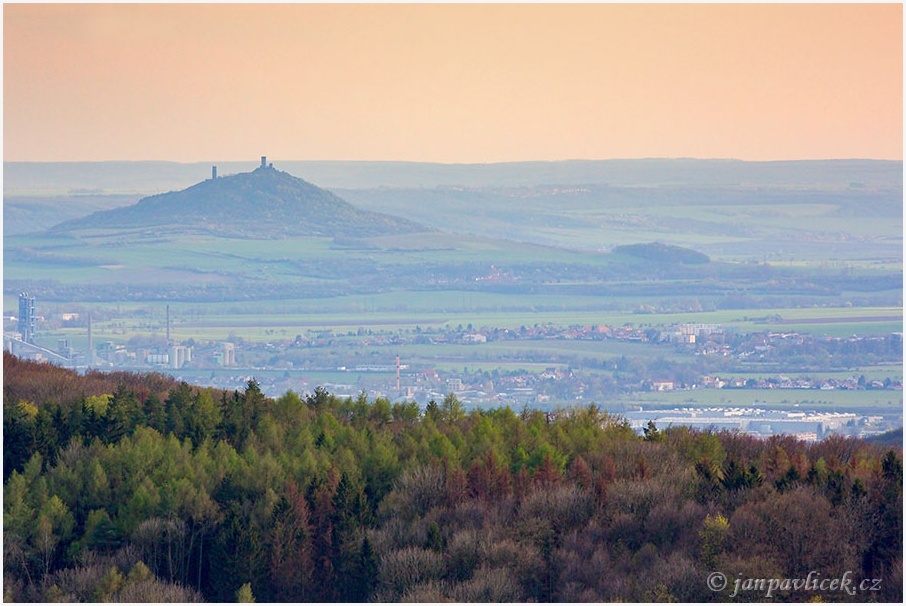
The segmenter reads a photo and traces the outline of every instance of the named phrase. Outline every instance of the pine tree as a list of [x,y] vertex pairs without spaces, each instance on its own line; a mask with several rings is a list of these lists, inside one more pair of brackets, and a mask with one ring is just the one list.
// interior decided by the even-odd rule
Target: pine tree
[[270,553],[270,560],[268,573],[273,594],[271,600],[283,602],[301,602],[310,601],[311,577],[313,566],[313,558],[309,507],[307,501],[294,480],[289,479],[285,491],[273,514],[269,533]]

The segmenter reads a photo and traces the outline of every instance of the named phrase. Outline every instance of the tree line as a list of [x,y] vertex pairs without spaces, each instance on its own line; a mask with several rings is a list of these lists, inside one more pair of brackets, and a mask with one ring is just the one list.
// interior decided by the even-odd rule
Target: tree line
[[[466,411],[453,394],[422,409],[414,402],[338,397],[320,388],[304,397],[292,392],[268,399],[251,379],[244,390],[230,392],[194,387],[158,374],[76,372],[4,355],[4,599],[20,601],[512,601],[723,601],[739,578],[803,578],[814,570],[825,578],[881,579],[875,592],[780,592],[780,599],[800,601],[818,596],[827,601],[900,601],[902,597],[902,450],[839,437],[808,445],[789,436],[760,440],[738,433],[650,427],[640,436],[621,420],[591,405],[546,412],[505,408]],[[731,580],[725,591],[711,591],[705,580],[717,570]],[[733,599],[765,599],[753,592]]]

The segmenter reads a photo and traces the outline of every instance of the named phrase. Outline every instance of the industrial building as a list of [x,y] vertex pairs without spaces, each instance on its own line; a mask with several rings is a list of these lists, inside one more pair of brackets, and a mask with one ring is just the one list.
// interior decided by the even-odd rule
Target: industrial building
[[20,334],[20,338],[23,342],[34,345],[35,344],[36,324],[36,315],[35,310],[36,308],[35,297],[26,292],[21,292],[19,297],[18,331]]

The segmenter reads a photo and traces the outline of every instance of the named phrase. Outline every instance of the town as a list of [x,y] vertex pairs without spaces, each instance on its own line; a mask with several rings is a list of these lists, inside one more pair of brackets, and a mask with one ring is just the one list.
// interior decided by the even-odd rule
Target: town
[[[91,319],[75,312],[47,318],[36,315],[33,295],[21,294],[18,317],[9,313],[4,319],[4,348],[20,357],[41,360],[81,370],[90,369],[164,372],[192,384],[238,391],[254,379],[266,394],[276,397],[288,391],[304,394],[321,387],[338,396],[354,397],[363,392],[370,397],[415,401],[423,405],[452,393],[467,407],[529,407],[547,410],[578,403],[621,403],[615,407],[639,428],[653,416],[641,399],[642,394],[699,393],[703,390],[724,390],[735,428],[760,427],[755,433],[785,431],[783,423],[756,424],[758,414],[739,417],[740,411],[758,404],[765,389],[800,395],[812,390],[819,395],[834,391],[877,391],[901,400],[902,375],[879,378],[841,371],[867,361],[892,364],[902,361],[902,333],[831,338],[771,329],[746,333],[714,323],[558,326],[550,323],[514,328],[454,326],[348,330],[309,329],[292,337],[272,333],[264,343],[235,336],[229,341],[171,338],[169,312],[163,326],[152,324],[129,326],[131,338],[114,340],[116,330],[127,331],[126,322],[91,334]],[[853,415],[828,425],[819,419],[811,431],[797,431],[812,439],[832,433],[867,435],[895,427],[903,421],[899,406],[896,414]],[[56,347],[38,345],[39,324],[51,327],[86,327],[88,351],[74,348],[69,339],[58,339]],[[602,353],[622,344],[633,347],[628,354],[591,356],[581,342],[600,344]],[[664,416],[669,423],[724,425],[706,415],[707,422],[680,413]]]

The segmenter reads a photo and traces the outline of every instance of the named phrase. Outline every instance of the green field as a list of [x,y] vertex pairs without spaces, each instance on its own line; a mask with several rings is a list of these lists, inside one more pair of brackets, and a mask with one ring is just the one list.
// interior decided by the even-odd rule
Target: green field
[[[476,329],[506,328],[516,330],[523,326],[622,326],[662,328],[680,323],[711,323],[742,332],[797,332],[819,336],[882,335],[902,331],[902,307],[858,307],[728,310],[694,313],[662,313],[642,314],[621,312],[605,309],[614,302],[597,297],[535,296],[528,298],[516,295],[448,291],[426,292],[395,291],[372,295],[262,302],[176,303],[170,305],[171,337],[180,340],[222,340],[237,336],[250,341],[260,342],[329,330],[337,334],[367,330],[387,333],[472,326]],[[122,343],[133,337],[162,333],[166,327],[166,303],[106,303],[80,302],[61,304],[39,302],[39,313],[48,317],[67,312],[92,313],[95,337]],[[41,330],[44,339],[69,338],[76,342],[85,337],[84,327]],[[6,295],[3,308],[17,310],[17,298]],[[586,352],[590,344],[572,343],[567,346],[572,351]],[[593,345],[594,351],[600,353],[600,345]]]

